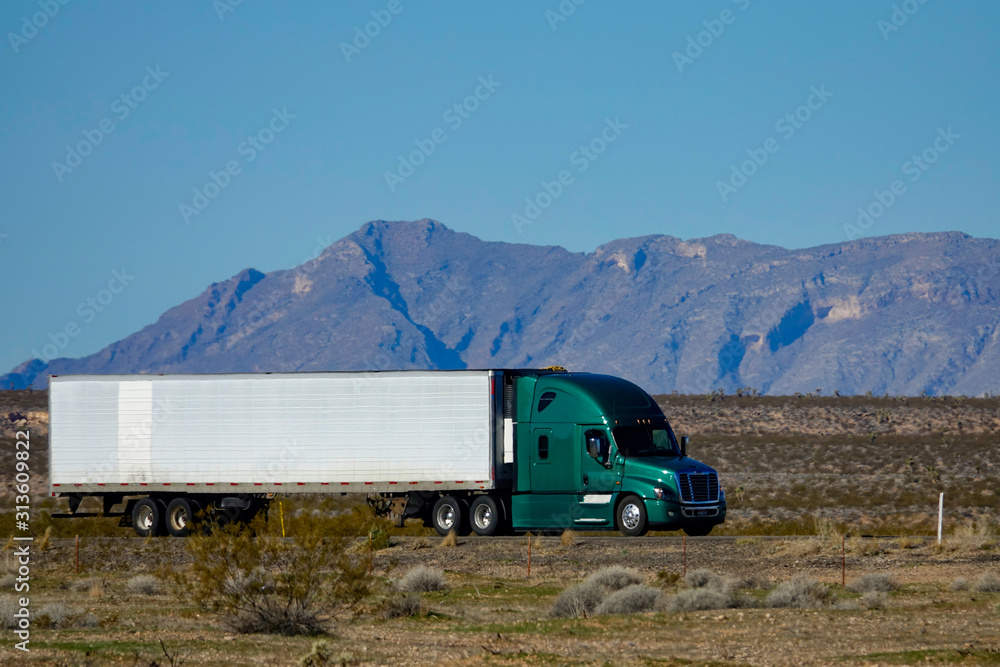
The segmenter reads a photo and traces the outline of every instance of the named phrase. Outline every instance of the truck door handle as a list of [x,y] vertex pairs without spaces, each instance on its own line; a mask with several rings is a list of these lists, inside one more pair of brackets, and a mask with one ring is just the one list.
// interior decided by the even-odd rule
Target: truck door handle
[[590,484],[589,483],[589,479],[587,474],[584,474],[583,477],[583,481],[584,485]]

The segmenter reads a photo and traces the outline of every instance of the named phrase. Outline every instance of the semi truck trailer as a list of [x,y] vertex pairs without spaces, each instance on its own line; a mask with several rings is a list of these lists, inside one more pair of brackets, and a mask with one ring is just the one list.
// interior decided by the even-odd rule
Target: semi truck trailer
[[[683,529],[689,535],[706,535],[726,518],[726,500],[715,470],[687,456],[688,437],[678,439],[657,403],[640,387],[614,376],[549,369],[130,375],[54,375],[50,377],[50,495],[68,500],[68,516],[117,516],[140,535],[187,535],[196,516],[218,521],[249,521],[264,511],[275,494],[364,494],[382,508],[392,507],[400,520],[417,517],[443,535],[452,532],[488,536],[515,532],[561,530],[618,530],[631,537],[650,531]],[[102,512],[79,512],[86,497],[99,498]]]

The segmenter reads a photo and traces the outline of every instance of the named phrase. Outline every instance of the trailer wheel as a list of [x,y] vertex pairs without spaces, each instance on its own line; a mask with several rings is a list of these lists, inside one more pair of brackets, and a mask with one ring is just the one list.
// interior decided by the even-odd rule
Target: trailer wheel
[[433,526],[440,536],[446,536],[449,532],[454,531],[459,535],[467,534],[468,519],[465,505],[459,500],[451,496],[443,496],[436,501],[432,510],[431,517]]
[[616,524],[624,536],[644,536],[648,530],[648,525],[646,509],[642,500],[634,495],[628,495],[619,502],[616,514]]
[[192,524],[195,520],[197,512],[200,511],[200,507],[196,501],[185,498],[178,497],[171,500],[166,509],[166,528],[170,535],[176,537],[187,537],[190,533]]
[[481,536],[490,536],[498,534],[502,519],[501,512],[495,499],[487,495],[477,497],[471,506],[469,513],[469,519],[473,532]]
[[132,524],[135,531],[140,537],[154,536],[163,534],[163,526],[164,504],[160,500],[153,498],[144,498],[135,503],[132,512]]

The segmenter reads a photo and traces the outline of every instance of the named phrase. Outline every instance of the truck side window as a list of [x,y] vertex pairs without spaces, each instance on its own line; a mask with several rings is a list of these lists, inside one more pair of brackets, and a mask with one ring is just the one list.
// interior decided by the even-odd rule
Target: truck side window
[[541,412],[553,401],[556,396],[555,392],[544,392],[541,396],[537,408],[537,412]]
[[549,442],[547,436],[540,436],[538,442],[538,457],[540,460],[544,460],[548,458],[549,448]]

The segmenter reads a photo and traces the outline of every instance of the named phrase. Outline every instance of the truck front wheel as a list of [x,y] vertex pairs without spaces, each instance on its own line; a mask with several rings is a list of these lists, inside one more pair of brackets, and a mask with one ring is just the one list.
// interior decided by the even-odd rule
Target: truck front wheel
[[648,525],[646,509],[642,500],[635,495],[628,495],[619,502],[616,514],[617,525],[622,534],[626,536],[644,536],[648,530]]
[[164,508],[162,501],[154,498],[144,498],[135,503],[132,512],[132,524],[135,531],[140,537],[162,535]]

